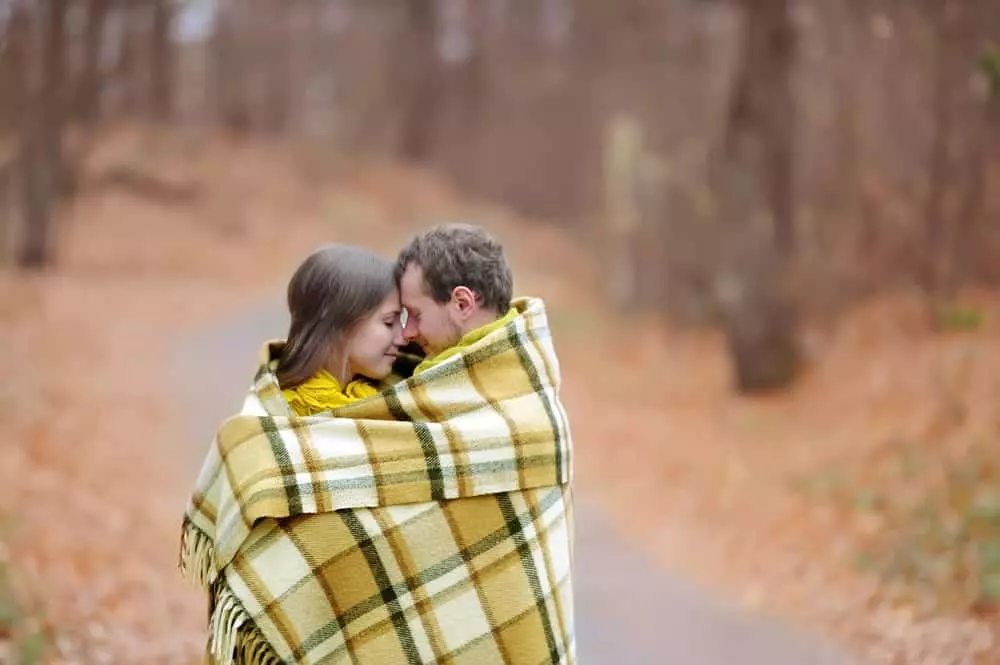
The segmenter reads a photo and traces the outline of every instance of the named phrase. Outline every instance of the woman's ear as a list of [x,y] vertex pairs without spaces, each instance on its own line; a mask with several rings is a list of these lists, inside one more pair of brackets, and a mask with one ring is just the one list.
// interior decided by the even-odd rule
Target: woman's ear
[[464,286],[456,286],[452,292],[452,300],[458,308],[460,314],[464,316],[469,316],[474,312],[476,304],[476,295],[472,290]]

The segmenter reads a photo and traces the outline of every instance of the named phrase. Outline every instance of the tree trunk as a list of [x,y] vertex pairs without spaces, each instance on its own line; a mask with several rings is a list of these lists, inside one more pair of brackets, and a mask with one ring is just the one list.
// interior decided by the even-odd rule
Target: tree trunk
[[398,47],[400,62],[404,80],[402,88],[407,96],[404,106],[400,151],[404,158],[416,162],[425,162],[429,157],[441,93],[441,72],[436,47],[436,13],[434,0],[409,0],[407,34]]
[[116,74],[118,85],[122,91],[121,106],[125,114],[141,113],[147,100],[145,90],[147,84],[144,51],[146,37],[144,7],[142,3],[131,0],[118,0],[117,11],[120,15],[121,42],[116,65]]
[[[735,369],[736,389],[748,393],[782,388],[793,382],[801,362],[795,338],[795,317],[786,288],[786,268],[795,242],[792,191],[792,135],[795,116],[790,80],[794,58],[794,35],[786,0],[758,0],[742,4],[745,14],[739,66],[733,86],[716,186],[724,238],[724,265],[715,285]],[[765,235],[755,228],[755,218],[762,215],[771,217],[770,233]]]
[[247,131],[250,125],[250,113],[247,103],[245,73],[241,63],[243,55],[235,23],[237,10],[227,0],[220,0],[212,40],[212,74],[209,78],[212,95],[216,101],[219,120],[223,126],[231,132],[240,133]]
[[268,132],[278,134],[287,131],[290,123],[292,98],[291,41],[294,37],[291,33],[291,13],[293,9],[287,5],[287,0],[266,0],[261,10],[266,18],[266,23],[262,27],[266,37],[266,49],[267,55],[266,66],[264,105],[262,116],[263,129]]
[[[483,132],[483,103],[487,93],[487,67],[485,49],[485,15],[481,6],[468,0],[444,0],[441,30],[437,37],[436,51],[444,47],[447,57],[437,64],[440,68],[440,90],[435,119],[430,123],[450,128],[446,135],[436,137],[435,146],[438,150],[435,162],[473,186],[488,184],[478,179],[482,168],[480,144]],[[491,164],[484,164],[487,168],[486,181],[493,176]],[[447,52],[450,43],[452,52]]]
[[862,35],[866,25],[857,7],[848,1],[830,15],[832,24],[830,28],[835,40],[835,51],[842,55],[833,65],[833,82],[836,92],[836,113],[834,121],[835,151],[834,161],[837,177],[836,192],[830,203],[836,206],[847,219],[856,219],[860,207],[858,203],[861,156],[859,93],[860,82],[856,68],[863,57],[862,48]]
[[741,50],[741,62],[734,86],[727,119],[725,145],[726,159],[744,172],[739,178],[756,191],[749,196],[757,201],[758,209],[770,214],[773,245],[783,260],[789,258],[794,248],[793,147],[796,115],[791,83],[794,60],[794,27],[788,13],[787,0],[744,0],[745,19]]
[[[52,58],[60,50],[51,46],[53,16],[58,16],[58,0],[49,0],[43,11],[31,16],[28,10],[21,8],[15,10],[9,27],[13,42],[11,48],[22,60],[23,87],[20,108],[19,166],[22,212],[24,220],[24,237],[17,261],[22,267],[36,269],[45,267],[50,261],[50,223],[53,180],[51,135],[47,132],[54,116],[52,112],[55,91],[49,78],[53,69]],[[45,30],[37,31],[32,22],[39,18],[40,13]],[[42,60],[41,67],[34,66],[39,54]]]
[[68,196],[72,189],[63,152],[63,134],[66,110],[65,82],[67,33],[66,28],[66,17],[70,0],[48,0],[43,40],[43,69],[38,112],[41,118],[44,169],[49,173],[51,194],[60,197]]
[[175,86],[175,57],[171,33],[173,17],[172,4],[170,0],[153,0],[151,72],[151,116],[156,120],[166,122],[171,118],[174,110]]
[[641,279],[637,261],[638,239],[642,224],[642,208],[640,198],[640,171],[643,158],[643,149],[641,127],[634,117],[620,114],[609,121],[605,139],[603,172],[605,191],[605,227],[602,239],[603,257],[607,260],[603,267],[611,301],[615,308],[622,312],[634,311],[638,306]]
[[931,103],[933,123],[927,166],[928,176],[926,198],[924,202],[924,257],[921,281],[933,307],[940,296],[947,269],[947,254],[945,250],[948,222],[946,218],[945,202],[950,178],[950,147],[953,137],[954,125],[952,117],[952,75],[949,20],[948,12],[942,9],[935,17],[936,42],[934,46],[936,53],[933,90]]
[[795,43],[795,32],[788,8],[784,7],[776,11],[767,31],[768,38],[767,53],[768,84],[774,87],[768,98],[767,119],[768,163],[764,166],[769,182],[769,201],[773,218],[773,236],[776,250],[784,262],[790,260],[794,251],[796,242],[796,231],[794,219],[794,155],[796,127],[796,118],[794,94],[792,87]]
[[[949,248],[951,270],[946,279],[946,290],[950,291],[965,282],[982,277],[990,259],[989,255],[982,252],[984,211],[988,206],[990,174],[993,167],[992,157],[997,153],[996,145],[1000,145],[1000,50],[993,45],[977,49],[979,74],[985,87],[985,98],[976,100],[974,111],[979,114],[969,126],[963,160],[968,169],[955,218],[955,228]],[[985,17],[979,16],[966,17],[966,21],[976,19],[985,35],[1000,35],[1000,17],[993,13]]]
[[110,6],[110,0],[89,0],[87,11],[87,20],[84,38],[83,68],[80,77],[80,82],[77,89],[76,110],[78,118],[87,125],[95,123],[99,115],[101,94],[103,87],[103,75],[100,56],[105,33],[106,21]]
[[[31,46],[31,25],[27,10],[23,8],[15,8],[9,18],[4,30],[5,47],[0,54],[0,108],[2,112],[2,137],[16,137],[19,141],[10,148],[17,149],[25,144],[25,133],[26,107],[29,91],[28,65]],[[17,190],[23,165],[17,153],[11,154],[6,152],[0,156],[0,246],[0,258],[4,263],[13,258],[13,238],[21,201]]]
[[956,229],[949,247],[951,271],[945,276],[944,291],[949,292],[954,291],[958,284],[974,276],[980,262],[979,242],[981,238],[980,230],[988,183],[990,167],[990,149],[998,144],[1000,137],[1000,98],[994,97],[986,101],[982,120],[978,123],[980,130],[973,139],[967,157],[969,172],[956,217]]

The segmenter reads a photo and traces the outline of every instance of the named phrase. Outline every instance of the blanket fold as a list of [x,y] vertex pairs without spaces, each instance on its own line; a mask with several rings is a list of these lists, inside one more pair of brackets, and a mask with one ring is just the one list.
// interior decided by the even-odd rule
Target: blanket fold
[[209,653],[215,663],[565,663],[575,662],[572,596],[571,441],[566,415],[559,399],[560,372],[542,301],[521,298],[513,303],[518,315],[462,352],[371,397],[320,416],[296,417],[282,396],[274,372],[278,343],[265,345],[256,379],[240,413],[223,423],[207,456],[185,514],[181,544],[181,571],[210,591]]

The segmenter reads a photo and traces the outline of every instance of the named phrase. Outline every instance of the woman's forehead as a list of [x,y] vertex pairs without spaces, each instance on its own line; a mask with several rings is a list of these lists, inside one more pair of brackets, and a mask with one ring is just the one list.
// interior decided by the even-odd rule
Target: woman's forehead
[[379,314],[383,314],[397,313],[401,310],[401,306],[398,291],[393,291],[382,302],[378,309]]

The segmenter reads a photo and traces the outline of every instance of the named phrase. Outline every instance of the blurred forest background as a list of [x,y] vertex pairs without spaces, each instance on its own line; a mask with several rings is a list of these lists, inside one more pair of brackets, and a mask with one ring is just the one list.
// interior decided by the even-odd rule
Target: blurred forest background
[[[411,226],[466,212],[498,232],[538,284],[575,283],[583,292],[565,298],[566,363],[585,365],[598,352],[636,392],[657,381],[667,387],[653,396],[613,395],[617,410],[591,430],[614,432],[610,423],[640,420],[632,455],[614,461],[596,433],[582,436],[581,466],[630,478],[601,500],[626,512],[642,488],[675,505],[709,502],[645,539],[672,565],[721,585],[747,601],[834,635],[874,662],[996,662],[1000,590],[1000,424],[996,320],[1000,265],[1000,3],[985,0],[0,0],[0,320],[16,370],[0,401],[11,420],[4,513],[23,523],[19,506],[76,481],[48,479],[47,489],[18,487],[45,466],[80,467],[60,460],[80,425],[53,426],[40,409],[83,409],[80,356],[109,358],[139,334],[155,339],[177,321],[211,321],[221,304],[271,290],[313,242],[342,236],[367,241],[404,238]],[[59,622],[15,588],[0,606],[0,640],[24,652],[67,653]],[[43,578],[47,567],[13,545],[0,553]],[[140,385],[126,362],[120,374],[94,374],[121,387]],[[629,464],[643,455],[662,456],[653,477]],[[612,370],[594,370],[574,385],[609,385]],[[833,602],[846,574],[864,590]],[[104,643],[107,633],[84,628],[78,644]],[[676,553],[695,539],[715,555]],[[772,566],[791,548],[807,563]],[[745,554],[770,571],[725,562]],[[179,511],[167,501],[165,534]],[[142,392],[145,408],[164,398]]]

